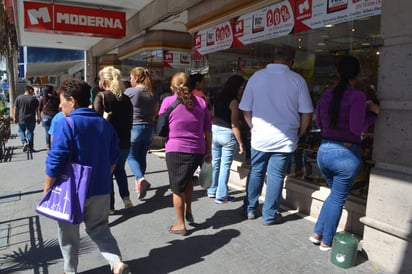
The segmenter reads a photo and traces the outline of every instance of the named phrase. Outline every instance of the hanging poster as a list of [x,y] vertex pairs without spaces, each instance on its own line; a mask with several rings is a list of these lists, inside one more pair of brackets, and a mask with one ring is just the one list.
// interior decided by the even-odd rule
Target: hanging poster
[[329,24],[337,24],[362,18],[381,14],[381,6],[382,0],[296,0],[295,18],[295,27],[294,32],[296,33],[323,27]]
[[227,49],[231,47],[233,42],[233,37],[232,28],[230,23],[231,22],[227,21],[212,27],[205,30],[200,31],[194,35],[194,55],[203,55],[209,53],[223,50]]
[[293,32],[294,24],[294,0],[288,0],[251,12],[234,19],[234,25],[233,29],[234,35],[234,46],[240,46],[271,39],[282,36],[285,36]]
[[202,55],[231,48],[250,44],[296,33],[324,27],[329,24],[337,24],[367,17],[381,14],[381,6],[382,0],[286,0],[248,13],[232,19],[223,23],[195,33],[194,38],[194,55]]

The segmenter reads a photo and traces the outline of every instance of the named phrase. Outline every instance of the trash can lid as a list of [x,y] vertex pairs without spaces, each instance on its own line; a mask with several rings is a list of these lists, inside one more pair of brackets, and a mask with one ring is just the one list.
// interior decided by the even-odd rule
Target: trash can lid
[[339,232],[341,233],[337,233],[334,238],[335,240],[340,242],[344,244],[358,244],[358,240],[355,235],[345,232]]

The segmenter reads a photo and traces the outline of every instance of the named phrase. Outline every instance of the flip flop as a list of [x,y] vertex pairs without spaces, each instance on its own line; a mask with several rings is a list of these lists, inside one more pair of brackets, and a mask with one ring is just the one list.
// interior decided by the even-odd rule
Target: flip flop
[[173,225],[168,227],[168,231],[169,233],[178,235],[185,236],[187,235],[187,231],[186,229],[176,230],[171,229],[173,228]]
[[122,262],[120,262],[120,264],[119,262],[117,266],[116,264],[113,270],[113,273],[116,274],[126,274],[130,273],[129,268],[130,267],[126,264]]

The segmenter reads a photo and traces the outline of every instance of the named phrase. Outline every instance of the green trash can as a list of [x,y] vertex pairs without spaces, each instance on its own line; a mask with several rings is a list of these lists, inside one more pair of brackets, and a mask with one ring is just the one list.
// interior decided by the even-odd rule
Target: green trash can
[[357,257],[358,241],[355,235],[348,233],[344,232],[340,232],[335,235],[333,239],[332,248],[330,258],[331,263],[342,268],[349,268],[355,265]]

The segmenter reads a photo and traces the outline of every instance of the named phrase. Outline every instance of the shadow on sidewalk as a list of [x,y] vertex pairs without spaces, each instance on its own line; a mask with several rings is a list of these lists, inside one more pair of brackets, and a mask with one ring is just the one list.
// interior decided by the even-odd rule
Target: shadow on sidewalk
[[[153,249],[149,252],[148,256],[130,261],[126,261],[130,268],[130,273],[143,273],[147,274],[156,273],[170,273],[205,260],[204,257],[225,246],[233,239],[241,235],[238,230],[230,229],[225,229],[211,235],[202,235],[190,237],[169,241],[168,245]],[[111,273],[108,265],[91,270],[83,272],[83,274],[92,274]]]
[[[45,240],[43,239],[39,216],[30,216],[30,217],[11,220],[0,223],[2,232],[0,241],[7,243],[5,249],[1,251],[0,258],[0,273],[18,273],[25,270],[33,270],[33,273],[49,273],[48,267],[56,263],[62,259],[61,253],[57,239]],[[81,240],[81,244],[79,254],[89,253],[94,250],[94,244],[87,238]]]

